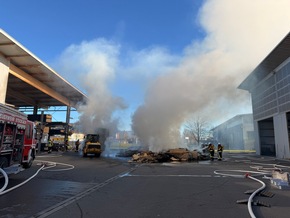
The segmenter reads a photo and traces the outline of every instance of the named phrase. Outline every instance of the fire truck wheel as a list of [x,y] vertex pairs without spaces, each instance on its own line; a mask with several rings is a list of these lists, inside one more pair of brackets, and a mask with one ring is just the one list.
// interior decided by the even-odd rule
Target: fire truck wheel
[[31,155],[34,161],[35,157],[35,154],[36,152],[34,148],[33,147]]
[[4,168],[8,167],[8,159],[5,157],[0,157],[0,168]]
[[24,163],[23,166],[23,168],[27,169],[31,167],[33,162],[33,158],[30,158],[30,161],[28,163]]

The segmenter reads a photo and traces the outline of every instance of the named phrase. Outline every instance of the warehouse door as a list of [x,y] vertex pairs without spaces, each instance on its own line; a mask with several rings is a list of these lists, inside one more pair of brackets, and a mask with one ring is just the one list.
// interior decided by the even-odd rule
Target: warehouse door
[[269,118],[261,121],[258,121],[259,131],[260,143],[260,147],[261,155],[270,156],[276,156],[275,142],[274,125],[273,118]]

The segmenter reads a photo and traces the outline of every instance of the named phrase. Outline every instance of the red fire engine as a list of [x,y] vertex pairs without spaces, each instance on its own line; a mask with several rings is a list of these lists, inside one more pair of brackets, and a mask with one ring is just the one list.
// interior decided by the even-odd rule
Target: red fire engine
[[21,167],[25,168],[29,168],[33,161],[35,156],[36,140],[36,130],[33,122],[29,121],[26,114],[20,112],[12,108],[2,104],[0,104],[0,168],[3,168],[8,174],[13,173],[18,173]]

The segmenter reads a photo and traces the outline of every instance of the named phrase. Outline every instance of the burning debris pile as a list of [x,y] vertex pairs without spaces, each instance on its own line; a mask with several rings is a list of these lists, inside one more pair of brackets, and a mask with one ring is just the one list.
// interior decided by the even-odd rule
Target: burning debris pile
[[180,148],[176,149],[170,149],[165,152],[163,152],[155,153],[150,151],[146,152],[140,152],[132,155],[132,159],[128,162],[148,163],[158,163],[162,162],[179,161],[193,161],[198,160],[201,158],[203,158],[201,154],[197,151],[190,151],[187,149],[183,148]]

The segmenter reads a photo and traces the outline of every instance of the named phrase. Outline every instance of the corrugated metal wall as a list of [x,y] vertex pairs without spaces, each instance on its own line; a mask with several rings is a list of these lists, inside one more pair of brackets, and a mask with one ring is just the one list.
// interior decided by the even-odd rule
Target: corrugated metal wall
[[272,116],[273,114],[278,112],[277,103],[277,96],[275,82],[275,75],[270,75],[267,79],[263,80],[257,87],[256,86],[252,92],[252,98],[253,114],[254,120],[258,120],[267,117]]
[[277,86],[276,84],[277,90],[277,95],[279,108],[279,112],[286,112],[290,111],[290,62],[287,63],[289,64],[287,64],[279,70],[276,74],[276,80]]
[[277,68],[275,72],[270,74],[262,81],[252,90],[253,116],[255,121],[258,125],[259,137],[259,147],[261,155],[267,155],[281,157],[289,156],[289,141],[290,127],[286,126],[287,119],[286,117],[286,113],[289,114],[290,110],[290,58]]

